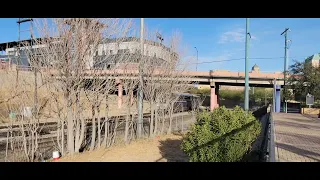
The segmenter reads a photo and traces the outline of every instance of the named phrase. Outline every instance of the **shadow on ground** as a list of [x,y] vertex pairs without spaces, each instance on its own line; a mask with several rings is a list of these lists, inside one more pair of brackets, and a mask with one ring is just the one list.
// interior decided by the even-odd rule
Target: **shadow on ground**
[[303,114],[301,115],[312,120],[316,122],[320,122],[320,121],[317,120],[319,120],[318,115],[312,114]]
[[314,145],[318,146],[320,143],[320,138],[317,136],[303,134],[289,133],[280,133],[279,131],[278,135],[280,138],[285,139],[285,142],[290,144],[303,145]]
[[320,154],[318,153],[307,150],[300,148],[290,145],[281,143],[277,143],[277,147],[291,152],[297,154],[314,160],[320,162]]
[[[313,122],[304,122],[300,121],[299,123],[299,121],[293,122],[282,121],[278,121],[278,123],[276,120],[275,125],[276,125],[288,127],[299,128],[309,129],[320,130],[320,126],[318,127],[314,125],[316,123],[311,124]],[[309,124],[305,124],[305,123],[309,123]]]
[[188,156],[182,151],[180,147],[182,140],[183,139],[166,139],[168,140],[159,141],[160,145],[159,144],[159,149],[162,156],[163,157],[157,160],[155,161],[157,162],[188,162]]

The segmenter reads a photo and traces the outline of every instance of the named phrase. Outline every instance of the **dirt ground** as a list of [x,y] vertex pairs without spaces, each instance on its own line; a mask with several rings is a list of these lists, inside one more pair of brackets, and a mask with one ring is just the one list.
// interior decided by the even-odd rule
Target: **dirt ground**
[[136,141],[128,145],[119,145],[106,149],[102,149],[91,152],[85,152],[74,156],[61,158],[58,162],[187,162],[188,160],[187,156],[180,150],[180,146],[182,139],[182,135],[165,135],[160,137],[159,136],[152,139],[148,139]]

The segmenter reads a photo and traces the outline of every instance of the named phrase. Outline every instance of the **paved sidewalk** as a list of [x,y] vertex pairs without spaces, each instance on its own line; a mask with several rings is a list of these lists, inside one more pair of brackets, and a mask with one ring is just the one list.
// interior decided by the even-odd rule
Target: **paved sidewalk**
[[276,161],[281,162],[320,162],[320,120],[316,116],[299,114],[291,113],[286,114],[284,113],[273,113],[272,117],[274,122],[275,134],[275,144],[276,148],[275,151]]

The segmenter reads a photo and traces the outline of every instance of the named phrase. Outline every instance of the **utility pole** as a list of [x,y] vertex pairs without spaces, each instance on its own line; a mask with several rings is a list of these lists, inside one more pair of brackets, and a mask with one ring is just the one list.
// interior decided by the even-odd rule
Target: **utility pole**
[[[34,111],[36,112],[36,116],[38,112],[38,94],[37,90],[38,84],[37,80],[38,76],[37,78],[38,65],[39,65],[37,61],[38,61],[35,55],[34,56],[33,47],[33,42],[34,38],[33,33],[33,19],[31,19],[30,28],[31,39],[30,43],[31,49],[31,60],[33,60],[32,65],[33,63],[34,75],[35,79],[34,80],[35,85],[34,92]],[[37,117],[38,119],[38,116]]]
[[284,65],[284,84],[283,89],[284,87],[283,92],[283,112],[287,113],[287,107],[286,96],[285,98],[286,94],[286,76],[288,69],[288,43],[287,34],[290,30],[291,29],[287,28],[280,34],[285,36],[285,48]]
[[249,109],[249,64],[248,55],[249,47],[249,43],[251,36],[249,30],[249,18],[246,18],[246,32],[245,49],[245,98],[244,107],[245,111],[248,111]]
[[137,134],[138,138],[141,138],[142,133],[143,117],[143,70],[144,44],[144,18],[141,18],[141,22],[140,37],[141,55],[140,61],[139,64],[139,82],[138,99],[138,117]]
[[196,70],[197,72],[198,60],[198,51],[197,47],[193,47],[196,49]]

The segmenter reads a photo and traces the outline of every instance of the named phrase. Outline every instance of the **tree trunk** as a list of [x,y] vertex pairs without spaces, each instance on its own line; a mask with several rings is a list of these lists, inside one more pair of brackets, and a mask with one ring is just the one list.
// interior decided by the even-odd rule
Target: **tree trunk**
[[62,147],[60,143],[61,143],[60,140],[60,132],[61,134],[60,130],[61,124],[60,118],[57,123],[57,143],[60,150],[62,151]]
[[162,122],[161,133],[162,135],[164,131],[165,119],[165,109],[163,109],[162,112]]
[[154,117],[154,109],[153,104],[154,104],[152,99],[151,98],[150,103],[151,114],[150,125],[150,131],[149,129],[150,133],[149,131],[150,137],[153,137],[153,131]]
[[79,145],[80,131],[80,121],[76,120],[75,124],[76,122],[75,137],[75,153],[78,153],[79,151],[79,147],[78,149]]
[[169,119],[169,125],[167,134],[170,134],[172,129],[172,122],[173,116],[172,118],[173,112],[173,105],[172,103],[169,111],[169,117],[170,121]]
[[80,117],[79,119],[80,113],[80,97],[78,89],[75,95],[75,99],[76,97],[75,101],[76,105],[75,110],[76,111],[75,118],[76,127],[75,134],[75,153],[78,153],[79,151],[79,147],[80,147],[79,143],[80,139]]
[[91,131],[92,136],[90,148],[90,151],[94,150],[95,146],[96,132],[96,124],[95,120],[96,118],[96,114],[95,109],[96,111],[96,107],[94,104],[92,107],[92,133]]
[[154,133],[152,134],[156,135],[157,134],[158,126],[158,118],[159,120],[158,115],[159,115],[158,112],[158,108],[156,105],[155,110],[155,120]]
[[34,132],[31,132],[31,155],[30,153],[31,158],[31,162],[35,161],[34,160],[35,150],[34,148],[35,148],[34,140],[35,136],[34,138]]
[[134,122],[133,115],[131,115],[130,123],[129,130],[131,127],[130,136],[130,140],[132,140],[134,136]]
[[72,117],[72,111],[71,113],[72,109],[70,107],[69,109],[68,115],[67,130],[67,136],[68,152],[72,155],[74,152],[74,128],[73,130],[74,126],[74,123]]
[[77,134],[76,139],[75,152],[79,152],[80,149],[83,141],[84,139],[85,132],[86,128],[85,123],[85,119],[80,116],[81,115],[80,104],[80,98],[81,92],[77,92],[76,97],[76,113],[77,111],[76,120],[77,124],[76,133]]
[[[27,148],[27,141],[24,128],[24,125],[22,124],[20,129],[21,129],[23,140],[23,147],[24,151],[27,161],[29,161],[29,158],[28,153],[29,155]],[[22,122],[24,120],[22,117]]]
[[61,125],[62,130],[61,134],[62,138],[61,143],[62,144],[61,147],[61,152],[63,156],[65,153],[64,149],[65,143],[65,134],[64,129],[65,131],[65,124],[63,120],[62,122],[62,127]]
[[126,144],[128,144],[128,139],[129,125],[129,114],[128,113],[130,112],[127,112],[125,126],[124,142]]
[[129,97],[129,99],[127,94],[127,103],[128,104],[125,123],[125,127],[124,142],[126,144],[128,144],[128,140],[129,128],[129,123],[130,115],[131,111],[130,113],[131,107],[130,109],[131,105],[131,100],[132,102],[131,95],[131,90],[128,90]]
[[98,148],[100,148],[101,142],[101,126],[100,122],[101,124],[100,113],[100,103],[97,107],[97,114],[98,128]]
[[105,128],[104,137],[103,143],[103,147],[107,147],[107,142],[109,134],[109,128],[108,113],[108,92],[106,92],[107,94],[105,96],[105,106],[106,104],[105,108],[106,106],[105,111],[105,123],[104,121],[105,125],[104,123]]
[[81,128],[79,129],[81,129],[79,142],[78,143],[78,148],[77,146],[78,152],[81,147],[82,143],[83,142],[86,128],[86,127],[84,118],[81,118]]
[[109,134],[109,124],[108,117],[104,117],[106,118],[105,121],[105,126],[104,124],[105,128],[104,139],[103,143],[103,147],[107,147],[107,142]]
[[118,123],[118,119],[116,119],[115,122],[113,134],[113,137],[111,145],[115,143],[116,136],[117,132]]
[[67,142],[68,152],[72,155],[74,152],[74,126],[72,106],[72,101],[70,93],[70,89],[68,88],[66,97],[67,101],[67,111],[68,109],[67,116]]

